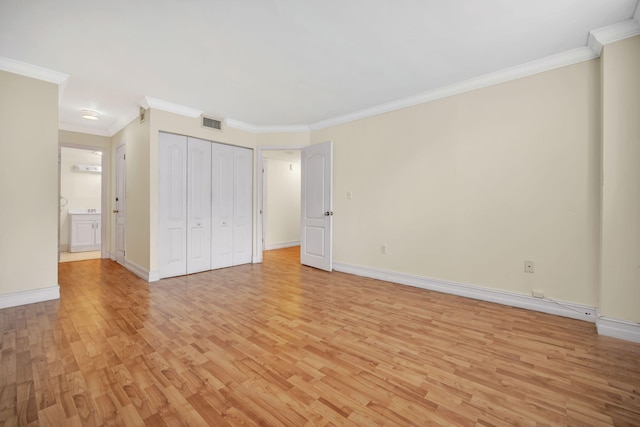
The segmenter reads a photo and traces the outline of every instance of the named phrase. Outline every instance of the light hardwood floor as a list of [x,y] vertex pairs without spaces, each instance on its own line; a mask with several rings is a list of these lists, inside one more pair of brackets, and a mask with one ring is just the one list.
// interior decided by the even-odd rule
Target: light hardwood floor
[[297,248],[265,252],[265,263],[212,271],[148,284],[110,260],[96,260],[59,264],[61,300],[0,310],[1,351],[0,368],[0,425],[84,425],[215,426],[238,425],[288,426],[497,425],[640,425],[640,345],[597,335],[593,324],[334,272],[329,273],[298,265]]

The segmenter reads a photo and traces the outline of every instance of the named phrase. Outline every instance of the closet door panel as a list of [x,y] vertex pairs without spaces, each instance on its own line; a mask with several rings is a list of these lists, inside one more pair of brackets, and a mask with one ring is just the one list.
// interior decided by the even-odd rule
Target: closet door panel
[[252,213],[253,185],[253,151],[249,149],[234,147],[234,215],[233,224],[234,228],[233,235],[233,265],[245,264],[252,262],[252,249],[253,217]]
[[233,147],[220,144],[212,143],[212,209],[211,267],[212,269],[231,266],[233,258],[233,209],[234,197],[233,172],[234,166]]
[[186,207],[187,191],[187,137],[160,132],[159,137],[159,171],[158,184],[159,190],[158,207],[158,272],[160,278],[168,277],[186,274],[187,268],[187,248],[186,244],[187,236],[187,211]]
[[211,142],[189,137],[188,142],[188,162],[187,169],[188,173],[187,186],[188,191],[187,200],[187,243],[188,247],[187,254],[187,274],[210,270],[211,264]]

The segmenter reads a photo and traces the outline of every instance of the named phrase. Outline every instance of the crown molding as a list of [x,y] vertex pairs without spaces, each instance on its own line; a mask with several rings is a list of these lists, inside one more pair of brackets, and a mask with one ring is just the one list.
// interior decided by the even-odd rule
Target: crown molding
[[295,125],[273,126],[261,126],[253,125],[233,119],[225,119],[225,124],[230,127],[241,130],[257,133],[295,133],[308,132],[310,131],[310,127],[306,125]]
[[52,83],[60,85],[66,81],[70,76],[70,75],[52,70],[30,64],[4,57],[0,57],[0,70],[1,70]]
[[312,131],[350,122],[420,104],[471,91],[555,69],[596,58],[598,56],[587,46],[565,52],[491,73],[419,94],[333,118],[314,123],[309,127]]
[[125,127],[135,119],[139,116],[139,107],[133,107],[126,113],[118,118],[107,130],[108,136],[112,137],[114,135]]
[[638,10],[637,8],[633,19],[629,19],[609,26],[593,30],[589,33],[588,40],[588,46],[597,56],[601,55],[604,45],[635,36],[640,34],[640,19]]
[[146,109],[150,108],[160,110],[185,116],[192,118],[196,118],[203,114],[203,112],[199,110],[181,105],[158,99],[146,96],[140,100],[140,105]]
[[68,131],[99,136],[112,137],[106,130],[100,129],[90,127],[80,126],[68,123],[60,122],[58,126],[58,130]]
[[[600,56],[604,45],[640,34],[640,3],[636,8],[633,18],[605,27],[591,31],[585,46],[491,73],[421,93],[354,112],[305,125],[262,126],[254,125],[230,118],[224,119],[225,125],[236,129],[256,133],[295,133],[315,131],[342,124],[448,97],[548,71],[597,58]],[[199,110],[146,96],[138,102],[146,109],[153,108],[193,118],[198,117],[204,113]],[[115,129],[115,125],[110,128],[109,132]],[[123,126],[130,123],[129,119]],[[112,134],[120,130],[116,129]],[[117,123],[124,121],[120,119]]]

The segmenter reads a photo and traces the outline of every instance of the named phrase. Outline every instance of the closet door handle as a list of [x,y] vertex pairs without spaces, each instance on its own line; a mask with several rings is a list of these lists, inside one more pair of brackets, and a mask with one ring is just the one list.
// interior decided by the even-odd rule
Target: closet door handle
[[120,211],[116,209],[115,210],[114,208],[113,213],[117,213]]

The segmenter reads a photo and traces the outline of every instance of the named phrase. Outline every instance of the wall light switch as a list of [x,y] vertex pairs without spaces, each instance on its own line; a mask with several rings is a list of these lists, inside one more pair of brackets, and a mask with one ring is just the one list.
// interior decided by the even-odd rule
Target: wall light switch
[[353,197],[352,191],[347,191],[347,199],[351,200]]

